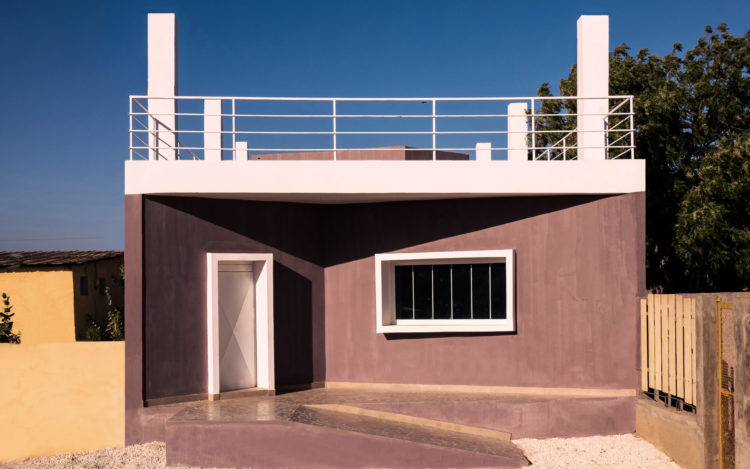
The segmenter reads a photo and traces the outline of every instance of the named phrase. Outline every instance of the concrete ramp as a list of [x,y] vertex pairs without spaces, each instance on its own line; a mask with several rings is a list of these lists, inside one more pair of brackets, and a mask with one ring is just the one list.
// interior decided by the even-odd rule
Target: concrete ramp
[[430,419],[416,417],[389,412],[371,410],[347,405],[324,404],[322,405],[304,405],[299,407],[291,417],[291,421],[350,432],[354,432],[423,444],[490,455],[500,459],[496,462],[502,467],[519,467],[528,465],[528,461],[521,450],[511,442],[509,433]]

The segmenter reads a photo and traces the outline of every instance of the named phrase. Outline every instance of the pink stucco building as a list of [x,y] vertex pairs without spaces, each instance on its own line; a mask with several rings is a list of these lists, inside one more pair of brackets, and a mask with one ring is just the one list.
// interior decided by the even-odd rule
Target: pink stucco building
[[[149,95],[131,97],[131,159],[125,163],[126,225],[126,436],[128,444],[162,438],[173,463],[247,462],[265,465],[296,465],[307,456],[304,435],[286,460],[260,458],[212,459],[210,446],[185,447],[184,441],[228,441],[227,431],[175,417],[192,406],[238,394],[277,394],[311,388],[526,396],[506,405],[479,400],[455,400],[439,405],[390,399],[378,409],[509,432],[516,436],[557,436],[634,431],[637,381],[638,298],[645,293],[645,163],[633,157],[632,97],[608,94],[608,17],[583,15],[578,24],[578,96],[567,98],[578,106],[564,115],[574,126],[542,127],[541,98],[319,98],[185,97],[177,95],[174,15],[149,15]],[[294,440],[303,423],[286,426],[236,429],[250,441],[257,438]],[[323,465],[348,464],[321,459]]]

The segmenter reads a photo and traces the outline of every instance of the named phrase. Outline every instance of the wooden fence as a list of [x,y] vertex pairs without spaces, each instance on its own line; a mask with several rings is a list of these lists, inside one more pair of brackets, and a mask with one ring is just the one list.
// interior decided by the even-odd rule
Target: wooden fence
[[695,351],[696,337],[696,299],[672,294],[649,294],[647,298],[641,300],[641,378],[643,392],[653,392],[658,399],[663,394],[669,399],[678,398],[688,405],[696,406],[696,355]]

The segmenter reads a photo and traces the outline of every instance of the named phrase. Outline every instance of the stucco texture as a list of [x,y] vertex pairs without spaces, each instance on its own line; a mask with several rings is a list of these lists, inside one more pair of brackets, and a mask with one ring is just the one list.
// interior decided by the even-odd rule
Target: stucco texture
[[0,439],[0,462],[17,459],[124,445],[124,342],[80,342],[31,345],[0,344],[0,363],[2,367],[2,383],[0,390],[3,435]]
[[10,302],[13,307],[14,332],[20,331],[22,344],[34,344],[72,342],[76,341],[74,310],[73,274],[70,269],[47,268],[42,267],[36,270],[0,273],[0,292],[4,292],[10,296]]
[[[328,226],[337,228],[324,238],[329,242],[325,280],[326,302],[326,380],[337,381],[480,385],[634,389],[638,385],[636,355],[639,295],[644,293],[643,193],[606,197],[531,197],[378,204],[342,207],[332,213]],[[516,332],[476,334],[376,334],[375,329],[374,253],[382,252],[417,252],[483,250],[512,248],[516,253]]]
[[[274,259],[275,346],[277,386],[324,381],[634,389],[638,387],[638,297],[645,294],[644,241],[644,193],[611,196],[520,197],[329,205],[151,196],[129,201],[137,209],[132,215],[143,220],[143,343],[132,343],[134,354],[142,349],[144,369],[141,375],[134,366],[128,377],[134,394],[147,399],[206,392],[206,335],[205,252],[273,253]],[[387,252],[474,250],[513,248],[516,252],[516,332],[510,333],[468,334],[405,334],[389,336],[375,333],[374,253]],[[140,236],[140,222],[129,215],[127,225],[133,236]],[[140,306],[138,297],[130,304]]]

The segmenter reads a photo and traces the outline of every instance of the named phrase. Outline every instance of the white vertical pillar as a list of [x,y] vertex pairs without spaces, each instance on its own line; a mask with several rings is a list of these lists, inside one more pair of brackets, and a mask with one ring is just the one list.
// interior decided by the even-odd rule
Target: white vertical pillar
[[244,141],[235,141],[235,154],[234,159],[240,161],[246,161],[248,158],[248,142]]
[[222,107],[222,102],[218,99],[204,100],[204,161],[221,161],[222,157],[222,119],[221,115]]
[[483,142],[481,143],[476,143],[475,150],[476,157],[476,161],[491,161],[491,143]]
[[528,161],[528,145],[527,141],[528,129],[527,103],[509,103],[507,108],[508,120],[508,161]]
[[605,138],[606,115],[608,111],[608,99],[581,99],[607,97],[609,93],[609,20],[607,15],[586,16],[579,17],[577,24],[577,97],[577,129],[578,159],[600,160],[606,159]]
[[[176,70],[176,19],[172,12],[162,14],[148,14],[148,84],[147,95],[157,97],[174,97],[177,93]],[[177,159],[176,142],[176,128],[175,99],[148,99],[149,118],[149,145],[152,149],[149,153],[149,159]]]

